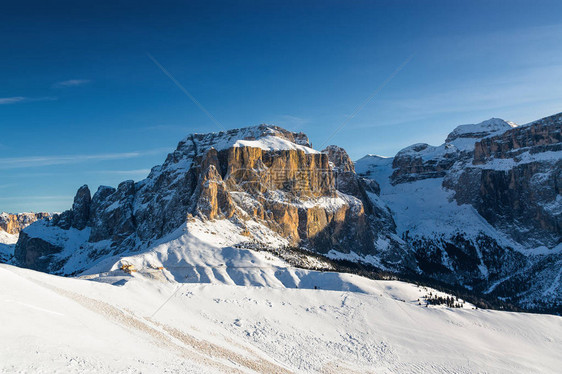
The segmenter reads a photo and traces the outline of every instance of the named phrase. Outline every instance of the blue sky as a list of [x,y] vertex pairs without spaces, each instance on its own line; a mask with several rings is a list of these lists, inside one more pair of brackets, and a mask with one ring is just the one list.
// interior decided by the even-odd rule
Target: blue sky
[[[0,38],[2,45],[0,64],[0,211],[61,211],[70,207],[76,189],[86,182],[94,192],[99,185],[116,185],[124,179],[142,180],[187,134],[269,123],[307,133],[316,147],[327,142],[345,147],[355,160],[368,152],[391,156],[404,147],[420,141],[439,145],[456,125],[498,117],[522,123],[562,111],[562,3],[554,1],[199,1],[157,2],[6,2],[0,15]],[[218,126],[159,69],[147,54],[152,55],[218,120]],[[350,120],[349,116],[374,92],[374,97]],[[345,122],[345,127],[330,139],[330,135]],[[409,61],[397,74],[393,74],[405,61]]]

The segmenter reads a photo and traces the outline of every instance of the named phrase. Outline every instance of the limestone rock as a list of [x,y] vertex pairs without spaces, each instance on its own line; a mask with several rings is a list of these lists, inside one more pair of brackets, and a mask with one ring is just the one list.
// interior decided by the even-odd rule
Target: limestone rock
[[4,213],[0,213],[0,230],[1,230],[13,235],[18,234],[26,227],[30,225],[34,222],[38,220],[46,219],[50,219],[52,215],[49,213],[44,212],[38,213],[26,213],[12,214],[2,212]]

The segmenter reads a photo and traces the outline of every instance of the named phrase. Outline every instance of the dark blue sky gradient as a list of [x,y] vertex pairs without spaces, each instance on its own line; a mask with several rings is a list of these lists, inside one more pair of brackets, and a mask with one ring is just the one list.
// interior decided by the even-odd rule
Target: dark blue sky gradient
[[562,3],[554,1],[283,1],[74,2],[3,2],[0,14],[0,38],[3,56],[0,60],[0,211],[61,211],[69,207],[76,189],[86,182],[94,192],[99,184],[114,185],[125,179],[141,180],[186,134],[221,130],[146,56],[149,52],[227,128],[271,123],[308,134],[314,145],[323,144],[332,132],[412,54],[414,58],[329,142],[345,147],[355,160],[368,152],[391,156],[403,147],[420,141],[439,145],[456,125],[498,117],[521,123],[562,111],[562,21]]

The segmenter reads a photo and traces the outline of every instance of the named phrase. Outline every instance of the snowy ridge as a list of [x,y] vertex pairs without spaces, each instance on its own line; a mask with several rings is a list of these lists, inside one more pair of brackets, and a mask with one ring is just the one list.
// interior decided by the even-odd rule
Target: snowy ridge
[[493,158],[482,164],[475,165],[475,167],[484,169],[499,170],[507,171],[521,165],[539,162],[546,162],[552,164],[559,162],[562,158],[562,151],[550,151],[538,153],[533,153],[529,150],[520,153],[514,158]]
[[0,230],[0,244],[5,244],[9,245],[14,244],[16,243],[18,239],[18,235],[12,234],[10,234],[2,230]]
[[[305,288],[312,289],[318,285],[317,279],[322,279],[323,289],[336,290],[352,290],[356,292],[367,292],[361,288],[349,283],[349,275],[337,273],[321,273],[292,266],[272,253],[256,251],[238,225],[227,220],[207,221],[192,220],[174,232],[155,243],[153,247],[138,254],[133,253],[110,257],[81,273],[78,277],[111,283],[123,281],[124,273],[122,269],[124,265],[132,265],[134,271],[131,275],[169,282],[190,283],[202,283],[279,288]],[[269,249],[281,248],[288,245],[288,241],[260,224],[248,222],[248,229],[252,232],[255,242],[266,243]],[[313,257],[304,260],[308,268],[325,268],[330,266]],[[379,261],[371,256],[364,257],[353,255],[363,262]],[[343,254],[333,251],[327,256],[333,258],[345,258]]]
[[431,146],[425,143],[418,143],[403,149],[397,153],[396,157],[410,156],[421,157],[423,161],[431,160],[435,160],[439,158],[446,157],[449,153],[454,155],[460,150],[453,144],[449,144],[447,143],[440,146]]
[[515,123],[497,118],[493,118],[477,124],[473,124],[461,125],[455,128],[447,137],[445,143],[439,146],[432,146],[425,143],[418,143],[407,147],[399,151],[396,157],[408,155],[421,157],[424,160],[435,160],[442,157],[459,152],[473,152],[475,143],[483,139],[495,136],[500,135],[511,129],[518,127]]
[[481,138],[498,135],[518,126],[516,123],[498,118],[492,118],[477,124],[471,124],[461,125],[455,128],[448,136],[446,142],[450,142],[458,138]]
[[203,153],[207,151],[211,148],[218,150],[222,150],[234,147],[251,147],[258,148],[269,151],[284,150],[299,150],[309,154],[321,153],[313,149],[310,144],[307,137],[301,133],[296,135],[274,125],[260,125],[256,126],[243,128],[219,132],[220,133],[194,134],[189,136],[182,141],[185,143],[194,142],[197,146],[199,153]]

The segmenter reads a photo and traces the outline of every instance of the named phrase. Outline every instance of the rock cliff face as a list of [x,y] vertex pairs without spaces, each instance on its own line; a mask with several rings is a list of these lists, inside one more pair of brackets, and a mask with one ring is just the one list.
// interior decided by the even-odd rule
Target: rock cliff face
[[466,164],[472,162],[475,151],[475,143],[480,140],[485,141],[498,134],[502,134],[517,125],[497,118],[493,118],[479,124],[473,125],[463,125],[459,126],[449,134],[444,144],[436,147],[423,143],[415,144],[400,151],[393,159],[392,165],[394,170],[391,178],[393,184],[408,182],[429,178],[440,178],[446,176],[455,163]]
[[562,115],[558,114],[505,132],[499,135],[488,137],[475,143],[473,164],[465,165],[456,182],[454,177],[447,180],[445,184],[456,192],[455,197],[458,202],[472,204],[488,222],[527,247],[537,247],[542,245],[551,248],[559,244],[562,236],[562,198],[560,188],[562,181]]
[[472,290],[497,296],[529,308],[555,309],[562,307],[562,286],[559,282],[562,256],[562,234],[561,227],[562,197],[560,191],[562,167],[562,113],[521,126],[498,119],[493,119],[474,125],[458,126],[448,137],[443,145],[435,147],[419,143],[400,151],[392,160],[368,156],[358,161],[355,166],[360,175],[377,181],[381,186],[381,198],[392,210],[397,226],[397,231],[413,250],[419,266],[424,274],[452,284],[462,285]]
[[[343,149],[330,147],[324,152],[313,150],[305,134],[289,132],[277,126],[261,126],[209,134],[193,134],[182,140],[162,165],[153,168],[148,177],[141,182],[125,181],[116,188],[101,186],[92,196],[87,185],[78,190],[71,209],[55,217],[42,229],[29,229],[16,245],[16,258],[25,266],[64,274],[74,272],[67,264],[85,256],[84,268],[107,256],[145,249],[182,225],[189,219],[206,220],[228,219],[237,224],[241,231],[248,232],[249,240],[257,240],[248,229],[248,223],[256,223],[267,228],[293,245],[324,253],[354,254],[358,256],[375,256],[397,269],[403,258],[403,242],[395,235],[393,219],[386,209],[372,203],[367,194],[376,194],[376,183],[361,181],[354,172],[353,164]],[[69,250],[69,233],[74,231],[79,231],[86,241],[75,244],[76,251]],[[44,234],[63,230],[58,239],[52,240],[52,235]],[[38,258],[51,258],[48,262],[37,263]]]
[[7,232],[8,234],[15,235],[19,234],[23,229],[38,220],[47,219],[51,218],[51,214],[42,212],[43,213],[22,213],[16,214],[4,213],[0,213],[0,230]]

